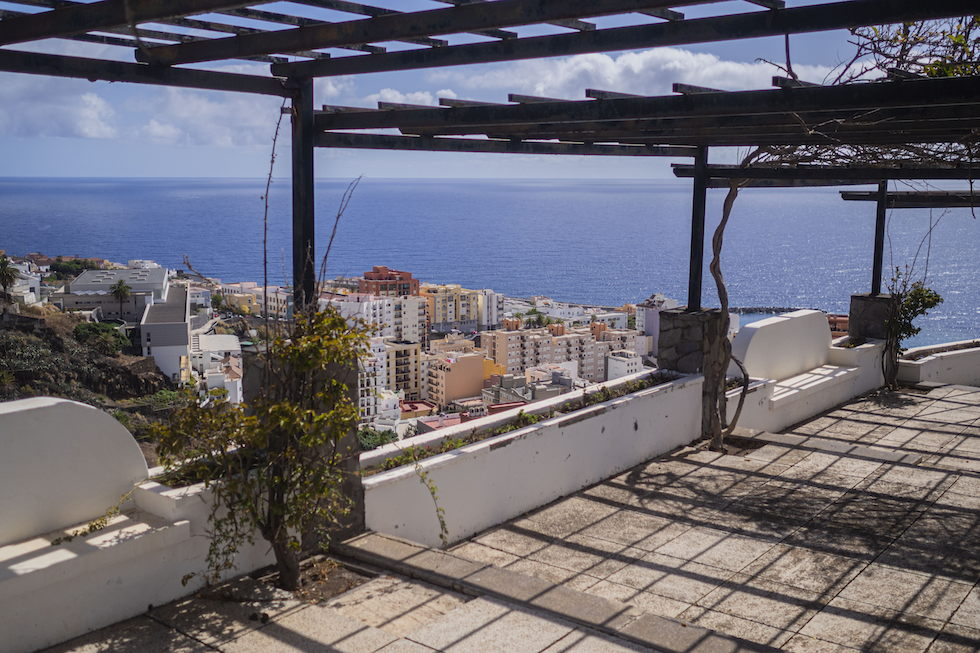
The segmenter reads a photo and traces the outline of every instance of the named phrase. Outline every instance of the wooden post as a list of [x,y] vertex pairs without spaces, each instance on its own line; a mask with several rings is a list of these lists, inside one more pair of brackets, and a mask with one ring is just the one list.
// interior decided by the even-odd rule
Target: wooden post
[[694,179],[690,260],[688,296],[687,311],[700,311],[701,305],[705,225],[706,192],[708,181],[707,158],[708,150],[707,146],[698,146],[694,166]]
[[314,231],[315,224],[314,195],[313,81],[309,78],[294,80],[296,87],[292,105],[292,175],[293,197],[293,276],[294,310],[300,310],[305,303],[315,300]]
[[874,296],[881,293],[881,282],[883,271],[883,253],[885,233],[885,227],[887,203],[887,180],[880,180],[879,185],[877,203],[876,226],[873,262],[873,274],[871,290],[871,295]]

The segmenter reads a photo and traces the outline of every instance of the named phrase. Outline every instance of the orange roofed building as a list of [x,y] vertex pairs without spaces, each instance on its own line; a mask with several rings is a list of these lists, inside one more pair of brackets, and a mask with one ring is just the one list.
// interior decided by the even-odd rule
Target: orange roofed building
[[407,295],[419,296],[420,283],[418,279],[413,279],[411,273],[397,270],[392,270],[384,266],[374,266],[372,270],[364,273],[364,278],[358,282],[358,292],[388,297],[398,297]]

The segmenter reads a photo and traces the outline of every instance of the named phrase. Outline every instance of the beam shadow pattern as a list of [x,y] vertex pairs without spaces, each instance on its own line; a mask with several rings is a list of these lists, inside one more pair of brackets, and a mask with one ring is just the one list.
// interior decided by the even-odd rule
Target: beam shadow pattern
[[962,462],[980,462],[980,388],[941,388],[926,395],[901,392],[866,396],[794,427],[790,433],[924,454],[920,465],[906,465],[770,444],[737,456],[687,448],[681,449],[481,534],[455,549],[460,555],[631,604],[646,611],[788,650],[980,651],[980,476]]

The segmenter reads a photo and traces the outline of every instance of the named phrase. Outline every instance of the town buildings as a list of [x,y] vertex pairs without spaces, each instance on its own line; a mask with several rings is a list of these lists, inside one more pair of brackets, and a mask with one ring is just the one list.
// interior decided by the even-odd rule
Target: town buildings
[[426,300],[429,325],[430,330],[443,333],[454,331],[469,332],[493,330],[499,327],[504,314],[504,296],[489,289],[473,290],[463,288],[457,284],[422,284],[419,293]]
[[[168,277],[168,270],[164,268],[138,269],[86,270],[73,280],[52,294],[49,301],[64,311],[79,310],[92,310],[99,307],[105,319],[122,319],[129,323],[141,323],[148,308],[154,304],[167,301],[169,288]],[[121,280],[130,288],[130,297],[123,301],[120,314],[120,302],[113,296],[111,287]]]
[[577,363],[579,377],[594,384],[606,380],[606,358],[611,351],[622,350],[637,351],[637,331],[622,329],[611,329],[601,322],[596,322],[580,327],[571,327],[558,323],[543,328],[521,329],[519,320],[505,320],[502,330],[481,333],[481,343],[493,361],[505,367],[508,374],[522,374],[527,368],[543,364],[573,361]]

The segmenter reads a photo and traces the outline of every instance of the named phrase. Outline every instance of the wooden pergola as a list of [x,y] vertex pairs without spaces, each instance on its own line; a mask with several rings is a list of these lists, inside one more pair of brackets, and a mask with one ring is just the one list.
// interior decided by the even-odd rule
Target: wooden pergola
[[[322,147],[572,155],[692,157],[693,165],[675,168],[676,174],[694,178],[688,308],[700,309],[706,189],[738,178],[774,185],[879,183],[879,218],[872,292],[879,292],[887,179],[973,179],[972,168],[849,167],[795,166],[742,168],[708,165],[709,147],[808,145],[894,146],[910,143],[962,143],[975,141],[980,127],[980,78],[920,79],[898,72],[876,83],[822,86],[776,76],[773,89],[733,93],[676,84],[672,96],[648,97],[591,89],[580,102],[512,95],[501,105],[442,99],[438,108],[380,103],[378,109],[313,106],[314,78],[487,63],[795,34],[967,15],[976,11],[976,0],[853,0],[786,8],[781,0],[746,0],[733,12],[687,20],[678,9],[695,4],[714,10],[721,6],[704,0],[431,0],[438,8],[407,12],[340,0],[294,0],[272,3],[219,0],[3,0],[26,11],[0,10],[0,71],[272,95],[291,100],[294,290],[299,304],[315,295],[313,148]],[[133,47],[133,62],[19,51],[16,47],[52,38]],[[269,62],[269,77],[206,70],[206,65],[238,59]],[[559,33],[531,36],[516,29],[542,26]],[[617,27],[601,27],[589,19],[618,16]],[[387,129],[398,129],[399,135],[375,133]]]

